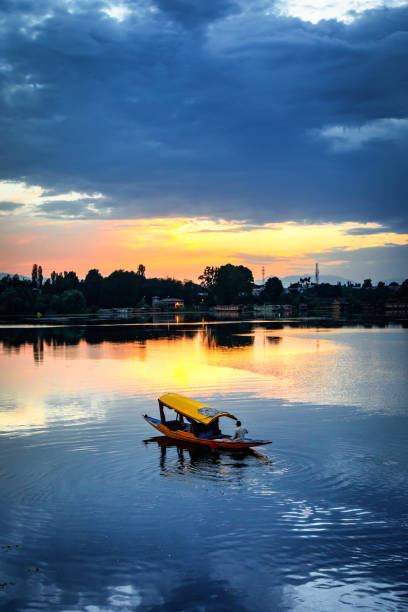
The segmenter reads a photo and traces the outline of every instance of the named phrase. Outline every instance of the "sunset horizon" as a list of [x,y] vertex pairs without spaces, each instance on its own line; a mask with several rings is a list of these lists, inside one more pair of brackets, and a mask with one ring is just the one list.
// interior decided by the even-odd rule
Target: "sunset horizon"
[[48,0],[40,5],[29,0],[22,8],[13,3],[3,13],[2,108],[0,154],[0,272],[29,275],[33,262],[41,263],[46,273],[73,269],[82,277],[94,266],[106,275],[117,269],[133,269],[142,262],[151,276],[197,279],[206,265],[247,265],[258,278],[263,265],[267,275],[311,274],[317,260],[322,272],[358,281],[369,277],[376,281],[407,277],[408,229],[406,166],[408,136],[406,39],[408,7],[402,0],[374,0],[302,4],[294,0],[274,2],[231,0],[198,1],[168,0],[110,1]]
[[[252,270],[255,279],[261,279],[263,267],[265,276],[313,275],[316,261],[322,275],[333,275],[357,282],[369,277],[375,282],[403,278],[405,271],[404,248],[408,238],[408,234],[399,234],[378,223],[358,223],[354,222],[309,224],[292,222],[255,224],[239,220],[212,219],[201,217],[106,220],[45,220],[32,217],[30,234],[11,233],[4,237],[5,251],[0,262],[0,272],[30,276],[33,263],[41,264],[46,278],[54,271],[74,270],[82,279],[90,269],[96,268],[105,276],[118,269],[135,270],[139,264],[145,264],[148,276],[171,277],[197,281],[206,265],[220,266],[229,263],[246,266]],[[67,244],[75,244],[75,252],[67,252]],[[14,220],[18,227],[17,214]]]

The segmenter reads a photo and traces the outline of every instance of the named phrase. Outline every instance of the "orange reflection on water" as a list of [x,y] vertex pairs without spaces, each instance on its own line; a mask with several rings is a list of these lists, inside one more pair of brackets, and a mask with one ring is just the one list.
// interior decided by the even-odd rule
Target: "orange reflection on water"
[[118,394],[145,396],[149,407],[151,400],[168,391],[209,399],[215,394],[227,396],[249,392],[263,398],[310,399],[310,381],[318,372],[322,375],[328,366],[328,356],[339,352],[339,345],[332,341],[299,335],[288,329],[269,331],[261,327],[255,328],[251,334],[225,334],[225,327],[201,325],[188,331],[177,330],[177,335],[125,342],[101,342],[93,345],[80,338],[77,344],[52,344],[39,340],[21,345],[19,350],[2,349],[0,356],[2,379],[1,385],[3,397],[8,398],[10,409],[0,413],[0,429],[7,430],[23,427],[43,426],[57,419],[69,420],[87,417],[103,418],[106,400]]

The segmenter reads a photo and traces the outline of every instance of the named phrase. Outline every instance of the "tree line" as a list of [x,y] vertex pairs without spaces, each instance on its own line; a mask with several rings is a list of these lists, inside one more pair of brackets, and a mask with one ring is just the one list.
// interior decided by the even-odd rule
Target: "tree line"
[[41,266],[33,264],[31,280],[21,280],[18,275],[3,277],[0,282],[0,312],[6,314],[23,314],[40,312],[71,313],[94,312],[101,308],[130,307],[151,307],[153,297],[163,298],[170,297],[182,299],[187,306],[198,305],[202,299],[202,287],[190,280],[182,282],[173,278],[146,278],[144,265],[140,264],[136,271],[116,270],[106,277],[102,276],[98,269],[90,269],[83,280],[79,279],[75,271],[52,272],[50,278],[44,279]]
[[269,277],[262,289],[254,294],[254,281],[252,271],[245,266],[228,264],[217,267],[207,266],[199,277],[200,285],[189,280],[182,281],[172,278],[146,278],[146,267],[141,263],[135,271],[116,270],[104,278],[97,268],[89,270],[85,278],[80,280],[75,271],[54,272],[45,280],[41,265],[33,264],[31,280],[21,280],[17,275],[3,277],[0,282],[0,313],[7,314],[52,313],[71,313],[94,312],[102,308],[118,308],[123,307],[148,308],[152,306],[152,297],[183,299],[186,308],[203,309],[219,304],[289,304],[296,307],[302,304],[312,308],[333,300],[346,300],[358,313],[360,304],[383,304],[388,301],[408,301],[408,278],[400,287],[379,283],[374,287],[370,279],[365,279],[362,286],[321,283],[317,285],[311,283],[310,277],[301,278],[286,291],[278,277]]

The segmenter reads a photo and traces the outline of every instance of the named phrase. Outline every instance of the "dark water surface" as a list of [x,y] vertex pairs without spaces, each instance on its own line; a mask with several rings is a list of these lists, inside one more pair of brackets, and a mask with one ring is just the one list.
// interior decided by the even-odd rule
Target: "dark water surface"
[[[203,324],[0,328],[0,608],[6,610],[48,610],[102,612],[113,610],[167,611],[372,610],[408,610],[408,445],[407,330],[399,326],[320,328],[265,322]],[[212,453],[177,445],[156,434],[140,416],[145,412],[157,417],[157,397],[167,391],[177,391],[238,415],[253,436],[274,440],[257,454]]]

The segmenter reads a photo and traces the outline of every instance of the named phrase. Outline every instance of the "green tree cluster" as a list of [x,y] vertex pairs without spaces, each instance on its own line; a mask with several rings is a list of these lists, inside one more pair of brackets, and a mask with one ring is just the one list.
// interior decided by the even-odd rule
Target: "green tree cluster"
[[266,282],[264,288],[259,297],[261,302],[265,302],[274,304],[279,303],[281,298],[283,294],[284,289],[282,283],[280,279],[276,277],[269,277]]
[[218,304],[246,304],[252,301],[252,292],[254,280],[252,273],[247,267],[240,265],[238,266],[230,264],[226,264],[219,267],[207,266],[200,277],[201,285],[208,293],[210,302]]
[[31,280],[22,280],[17,276],[3,278],[0,283],[0,312],[7,314],[24,314],[40,312],[77,313],[96,310],[100,308],[151,306],[153,297],[163,298],[170,297],[182,299],[187,306],[199,306],[202,300],[202,290],[201,286],[189,280],[182,282],[172,278],[146,278],[144,265],[140,264],[136,271],[116,270],[105,278],[96,268],[89,270],[84,280],[80,281],[75,271],[52,272],[49,279],[43,280],[42,267],[34,263]]
[[326,304],[338,299],[348,303],[354,313],[360,312],[366,303],[380,310],[389,301],[408,302],[408,278],[400,286],[392,283],[387,286],[382,281],[375,287],[370,279],[365,279],[362,286],[321,283],[316,285],[310,283],[310,277],[301,278],[288,293],[284,291],[281,280],[276,277],[269,277],[259,297],[253,297],[253,274],[246,266],[227,264],[219,267],[207,266],[200,277],[201,286],[189,280],[183,282],[173,278],[146,278],[144,265],[140,264],[135,271],[116,270],[105,278],[96,268],[90,269],[84,280],[80,281],[75,271],[54,272],[44,282],[42,266],[33,264],[31,280],[22,280],[17,275],[4,277],[0,282],[0,314],[24,314],[40,312],[77,313],[96,310],[100,308],[151,306],[153,297],[164,298],[168,297],[182,299],[187,307],[196,308],[215,304],[284,303],[314,307]]

